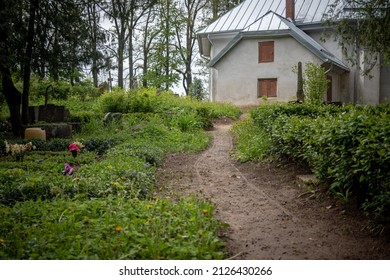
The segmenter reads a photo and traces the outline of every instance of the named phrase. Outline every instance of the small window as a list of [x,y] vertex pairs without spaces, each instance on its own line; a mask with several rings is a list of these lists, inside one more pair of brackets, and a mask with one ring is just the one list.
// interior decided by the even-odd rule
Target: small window
[[259,63],[272,62],[274,61],[274,43],[273,41],[269,41],[267,42],[259,42],[258,49],[259,54],[258,55],[258,61]]
[[271,97],[277,97],[277,79],[259,79],[258,82],[258,98],[260,98],[264,96]]

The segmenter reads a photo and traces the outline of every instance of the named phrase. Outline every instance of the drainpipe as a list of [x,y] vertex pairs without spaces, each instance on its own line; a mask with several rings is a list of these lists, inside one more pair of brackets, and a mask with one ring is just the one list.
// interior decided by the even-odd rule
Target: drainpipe
[[[213,75],[212,71],[212,67],[208,67],[209,69],[209,101],[213,102],[214,101],[214,97],[215,93],[213,91],[214,83],[212,75]],[[211,60],[212,50],[212,43],[210,39],[210,33],[209,35],[208,33],[207,38],[210,43],[210,55],[208,59],[209,60]]]
[[357,29],[355,37],[355,45],[356,63],[354,79],[353,101],[353,105],[356,105],[358,97],[358,81],[360,69],[360,49],[358,40],[359,40],[358,34],[359,26],[359,22],[357,22]]

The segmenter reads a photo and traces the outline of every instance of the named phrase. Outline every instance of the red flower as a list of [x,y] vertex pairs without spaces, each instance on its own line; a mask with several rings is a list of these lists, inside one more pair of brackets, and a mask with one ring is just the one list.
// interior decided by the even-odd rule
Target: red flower
[[76,151],[80,151],[80,149],[76,144],[72,143],[71,145],[70,143],[68,150],[69,152]]

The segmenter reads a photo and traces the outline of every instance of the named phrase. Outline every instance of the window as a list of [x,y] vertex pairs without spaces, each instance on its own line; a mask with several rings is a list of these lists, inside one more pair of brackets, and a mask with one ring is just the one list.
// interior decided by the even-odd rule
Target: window
[[261,98],[262,96],[273,97],[277,97],[277,79],[259,79],[258,82],[258,97]]
[[273,41],[270,41],[266,42],[259,42],[258,49],[259,54],[258,55],[258,62],[260,63],[269,62],[273,62],[274,60],[274,43]]

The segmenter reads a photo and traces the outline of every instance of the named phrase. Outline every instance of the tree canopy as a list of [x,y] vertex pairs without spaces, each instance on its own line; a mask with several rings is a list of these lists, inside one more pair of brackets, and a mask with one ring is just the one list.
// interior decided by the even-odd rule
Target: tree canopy
[[[243,0],[226,0],[222,1],[210,0],[145,0],[141,1],[129,0],[124,1],[112,0],[65,0],[61,1],[47,0],[5,0],[0,2],[0,60],[1,90],[9,108],[15,136],[20,134],[21,125],[29,123],[28,112],[31,76],[39,77],[39,81],[68,82],[73,86],[77,84],[87,75],[91,75],[95,88],[101,84],[110,85],[112,80],[120,87],[134,88],[140,86],[151,86],[167,89],[171,88],[181,80],[187,96],[192,84],[198,73],[202,73],[196,61],[198,51],[196,41],[196,31]],[[15,83],[23,85],[16,88]]]
[[[366,68],[368,73],[379,60],[381,65],[390,65],[390,2],[387,0],[336,0],[327,13],[325,18],[327,22],[335,27],[336,34],[339,36],[341,45],[347,57],[351,62],[355,63],[358,50],[366,50],[365,63],[371,66]],[[355,52],[350,52],[350,46],[354,46]],[[374,55],[371,54],[380,54]]]

